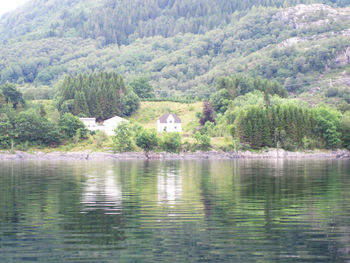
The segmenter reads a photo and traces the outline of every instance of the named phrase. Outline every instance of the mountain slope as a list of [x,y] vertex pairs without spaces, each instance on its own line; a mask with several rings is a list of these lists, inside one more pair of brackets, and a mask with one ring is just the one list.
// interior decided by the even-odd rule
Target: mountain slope
[[[203,0],[182,11],[180,7],[190,3],[184,0],[180,1],[160,0],[149,1],[149,5],[156,4],[161,15],[150,15],[146,9],[145,19],[140,19],[142,7],[138,9],[135,22],[130,18],[132,29],[126,33],[127,25],[122,26],[115,33],[124,32],[124,40],[119,43],[118,39],[107,40],[103,35],[107,33],[106,27],[116,30],[112,24],[101,22],[99,29],[102,35],[98,34],[94,35],[95,30],[89,30],[89,21],[97,17],[102,20],[102,15],[94,15],[109,7],[111,11],[128,3],[125,1],[70,1],[70,7],[63,0],[61,6],[50,15],[50,23],[46,20],[49,16],[42,14],[32,18],[33,27],[27,33],[18,29],[26,24],[19,19],[12,36],[7,34],[10,18],[21,17],[26,14],[19,10],[2,18],[0,24],[4,29],[6,23],[7,30],[1,29],[0,38],[5,41],[0,47],[0,66],[1,82],[9,81],[21,84],[52,85],[66,74],[76,74],[81,72],[108,71],[116,71],[128,79],[142,74],[147,75],[156,89],[158,96],[168,97],[176,95],[205,96],[215,88],[216,77],[233,73],[242,73],[276,80],[285,85],[290,92],[318,91],[329,86],[330,81],[341,88],[347,86],[350,77],[350,9],[319,4],[290,6],[286,8],[266,7],[256,7],[240,12],[235,12],[227,7],[227,16],[208,27],[201,21],[208,13],[208,6],[201,4],[203,11],[199,12],[198,3],[208,3]],[[171,31],[173,25],[156,20],[161,16],[187,22],[182,31]],[[223,1],[217,1],[217,7],[212,10],[208,17],[221,17],[228,3],[234,4],[242,1]],[[49,3],[55,5],[56,1],[34,0],[27,5],[37,2],[39,11],[49,9]],[[65,10],[72,14],[82,14],[75,24],[60,15]],[[247,9],[255,3],[269,3],[276,6],[282,5],[282,1],[246,1],[247,6],[240,9]],[[189,26],[197,23],[203,29],[189,34]],[[346,5],[350,1],[334,1],[338,5]],[[86,15],[93,5],[101,7]],[[50,26],[56,19],[60,20],[56,28]],[[122,10],[136,9],[133,4]],[[111,20],[123,22],[124,18]],[[109,13],[105,11],[105,17],[110,17]],[[138,0],[139,5],[145,1]],[[170,13],[178,9],[178,13]]]
[[321,2],[340,7],[350,4],[350,0],[244,0],[196,0],[192,1],[184,0],[136,0],[132,1],[124,0],[31,0],[26,5],[11,13],[4,15],[0,20],[0,40],[8,40],[20,38],[27,38],[36,39],[50,37],[70,37],[75,36],[84,38],[103,39],[104,44],[128,44],[139,38],[159,35],[165,37],[173,36],[179,33],[188,33],[201,34],[218,27],[224,26],[232,22],[232,14],[250,9],[255,6],[274,7],[285,7],[303,3],[307,4]]

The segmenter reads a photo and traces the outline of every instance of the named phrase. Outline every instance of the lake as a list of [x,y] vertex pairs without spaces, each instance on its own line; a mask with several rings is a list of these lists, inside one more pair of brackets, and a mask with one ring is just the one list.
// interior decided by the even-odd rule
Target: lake
[[0,162],[0,262],[97,262],[101,263],[120,262],[284,262],[350,262],[350,160],[241,160],[225,161],[191,160],[177,161],[138,161],[74,162]]

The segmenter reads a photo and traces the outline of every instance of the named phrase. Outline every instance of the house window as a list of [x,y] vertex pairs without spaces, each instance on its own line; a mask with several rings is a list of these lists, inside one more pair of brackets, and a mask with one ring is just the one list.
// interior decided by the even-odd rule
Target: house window
[[172,123],[172,120],[170,120],[169,123]]
[[174,129],[177,129],[177,126],[174,126]]

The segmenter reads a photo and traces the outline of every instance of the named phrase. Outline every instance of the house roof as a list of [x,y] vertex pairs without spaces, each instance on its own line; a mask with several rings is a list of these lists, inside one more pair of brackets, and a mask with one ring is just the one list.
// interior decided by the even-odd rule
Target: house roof
[[124,121],[128,122],[129,121],[125,119],[118,116],[115,116],[111,118],[104,121],[105,122],[110,122],[113,121],[111,122],[118,121]]
[[96,121],[96,118],[78,118],[82,121]]
[[159,118],[160,123],[167,123],[167,120],[170,115],[172,115],[174,119],[174,122],[177,123],[181,123],[181,119],[176,115],[171,113],[166,113],[168,114],[165,114]]

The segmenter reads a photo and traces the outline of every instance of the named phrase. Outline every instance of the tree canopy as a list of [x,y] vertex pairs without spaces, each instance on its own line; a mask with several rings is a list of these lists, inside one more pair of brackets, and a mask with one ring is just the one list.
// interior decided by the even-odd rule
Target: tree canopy
[[58,88],[58,107],[62,114],[63,113],[69,112],[77,116],[94,117],[99,120],[104,120],[117,115],[120,116],[125,116],[129,115],[139,107],[139,98],[131,91],[126,88],[122,77],[115,73],[110,73],[102,72],[104,73],[84,74],[80,74],[76,76],[70,76],[65,78]]

